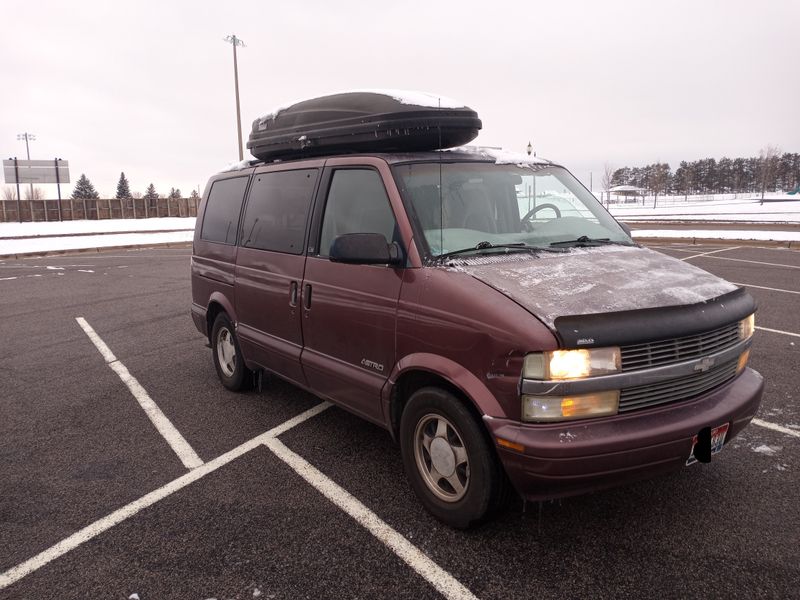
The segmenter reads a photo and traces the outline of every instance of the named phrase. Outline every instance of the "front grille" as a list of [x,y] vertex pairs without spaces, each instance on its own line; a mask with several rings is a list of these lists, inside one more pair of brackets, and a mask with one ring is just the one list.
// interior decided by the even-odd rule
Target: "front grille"
[[699,334],[647,343],[630,345],[621,347],[621,365],[622,371],[629,371],[671,364],[702,357],[731,347],[739,342],[739,327],[738,322],[720,328]]
[[675,401],[692,399],[721,385],[734,378],[736,374],[738,361],[734,360],[707,371],[658,383],[626,388],[620,390],[619,413],[646,408]]

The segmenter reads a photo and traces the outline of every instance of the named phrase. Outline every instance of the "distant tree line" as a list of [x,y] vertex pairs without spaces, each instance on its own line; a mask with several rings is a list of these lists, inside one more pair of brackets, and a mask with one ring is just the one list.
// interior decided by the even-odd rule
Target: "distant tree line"
[[622,167],[614,171],[610,182],[611,186],[630,185],[646,190],[650,195],[669,194],[759,193],[772,192],[777,190],[792,191],[800,187],[800,153],[780,153],[775,147],[766,147],[758,157],[742,158],[709,158],[692,161],[681,161],[679,167],[673,172],[667,163],[655,163],[641,167]]
[[[142,198],[149,201],[154,201],[164,197],[156,191],[154,185],[150,183],[144,194],[138,193],[131,193],[129,182],[123,171],[118,182],[115,199]],[[72,199],[97,199],[99,196],[91,181],[82,173],[73,190]],[[171,200],[183,199],[180,189],[172,188],[166,197]],[[199,201],[199,196],[196,190],[193,190],[190,196],[191,199]]]

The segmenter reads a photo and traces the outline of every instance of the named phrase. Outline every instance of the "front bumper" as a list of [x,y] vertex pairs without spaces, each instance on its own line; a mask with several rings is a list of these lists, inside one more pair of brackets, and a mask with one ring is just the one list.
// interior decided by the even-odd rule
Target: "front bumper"
[[610,417],[549,424],[532,424],[488,417],[484,419],[492,435],[524,446],[523,453],[497,446],[500,458],[512,483],[522,496],[530,500],[541,500],[576,495],[645,478],[684,467],[691,451],[693,437],[703,428],[730,423],[726,443],[745,427],[755,415],[760,404],[764,383],[760,374],[749,368],[733,380],[717,389],[696,399]]

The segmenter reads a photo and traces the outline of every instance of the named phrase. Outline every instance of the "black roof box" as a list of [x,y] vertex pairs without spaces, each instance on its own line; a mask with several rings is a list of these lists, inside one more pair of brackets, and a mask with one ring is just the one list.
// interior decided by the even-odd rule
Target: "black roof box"
[[254,121],[247,147],[257,159],[267,160],[362,152],[407,152],[433,150],[463,145],[476,138],[482,125],[475,111],[448,99],[418,92],[380,91],[376,90],[340,93],[297,102]]

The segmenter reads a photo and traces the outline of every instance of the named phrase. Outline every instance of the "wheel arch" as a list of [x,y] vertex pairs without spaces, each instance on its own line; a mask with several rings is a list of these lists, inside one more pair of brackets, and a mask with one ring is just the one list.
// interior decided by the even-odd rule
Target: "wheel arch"
[[232,305],[224,295],[219,293],[215,293],[211,295],[206,312],[206,333],[210,342],[211,338],[211,334],[214,322],[217,316],[221,312],[225,312],[234,324],[234,327],[237,322],[236,315]]
[[389,430],[394,440],[397,441],[401,414],[410,396],[419,389],[430,386],[444,388],[460,399],[480,422],[485,415],[496,417],[506,417],[505,412],[489,389],[473,374],[458,364],[443,357],[421,353],[406,357],[398,362],[384,389],[384,412]]

